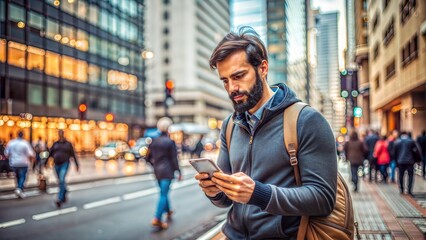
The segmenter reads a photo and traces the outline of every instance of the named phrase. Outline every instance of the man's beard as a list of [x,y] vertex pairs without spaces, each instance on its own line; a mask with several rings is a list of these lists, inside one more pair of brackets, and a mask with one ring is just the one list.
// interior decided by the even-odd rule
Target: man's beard
[[[257,104],[262,97],[263,93],[263,87],[261,78],[259,73],[256,72],[256,81],[252,88],[248,91],[243,90],[239,91],[232,92],[229,96],[233,104],[234,110],[239,113],[242,113],[251,109]],[[247,100],[243,101],[235,102],[233,98],[238,95],[243,95],[247,96]]]

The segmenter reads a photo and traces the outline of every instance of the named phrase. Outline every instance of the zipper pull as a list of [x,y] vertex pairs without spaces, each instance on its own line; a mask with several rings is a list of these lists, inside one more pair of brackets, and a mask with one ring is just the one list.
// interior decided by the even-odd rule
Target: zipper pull
[[253,136],[250,136],[250,139],[249,144],[251,145],[253,141]]

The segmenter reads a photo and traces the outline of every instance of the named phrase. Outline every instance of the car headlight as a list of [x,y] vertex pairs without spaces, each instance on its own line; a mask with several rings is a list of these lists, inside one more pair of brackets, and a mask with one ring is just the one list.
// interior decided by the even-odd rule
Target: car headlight
[[96,150],[95,151],[95,156],[99,158],[102,156],[102,151],[98,149]]
[[124,155],[124,159],[128,161],[132,161],[135,160],[135,156],[131,153],[127,153]]
[[139,149],[139,153],[141,156],[145,156],[147,154],[148,148],[147,147],[143,147]]
[[108,153],[109,157],[115,157],[116,153],[116,151],[114,150],[109,150]]

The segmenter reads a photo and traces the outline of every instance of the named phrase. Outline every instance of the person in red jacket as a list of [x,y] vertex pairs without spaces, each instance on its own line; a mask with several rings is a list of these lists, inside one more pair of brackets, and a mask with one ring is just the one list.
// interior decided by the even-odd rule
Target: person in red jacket
[[383,183],[387,183],[387,178],[388,176],[387,169],[389,165],[391,158],[390,160],[390,155],[388,149],[388,142],[386,137],[385,135],[381,137],[381,138],[376,144],[374,150],[373,156],[377,159],[377,167],[383,177]]

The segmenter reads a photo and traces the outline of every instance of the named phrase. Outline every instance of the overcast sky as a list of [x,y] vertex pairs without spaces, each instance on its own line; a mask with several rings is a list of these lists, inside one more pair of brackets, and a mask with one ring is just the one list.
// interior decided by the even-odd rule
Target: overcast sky
[[321,13],[330,12],[339,12],[338,34],[339,40],[338,39],[339,45],[339,67],[342,68],[344,67],[344,50],[346,47],[346,20],[345,1],[343,0],[311,0],[311,3],[312,7],[316,9],[319,8]]

